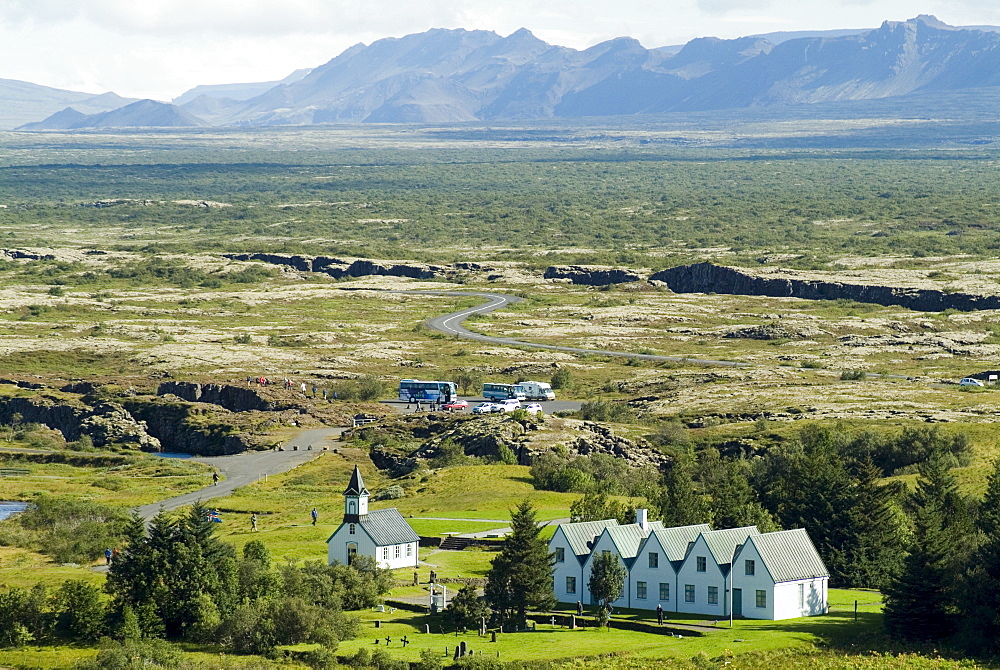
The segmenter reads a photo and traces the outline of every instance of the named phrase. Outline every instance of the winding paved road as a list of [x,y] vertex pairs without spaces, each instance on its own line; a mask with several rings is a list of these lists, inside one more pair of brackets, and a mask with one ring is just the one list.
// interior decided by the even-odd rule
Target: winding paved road
[[521,301],[520,297],[496,293],[453,291],[397,291],[400,293],[418,295],[436,295],[456,297],[482,297],[488,301],[480,305],[430,319],[425,322],[429,328],[451,335],[490,343],[582,354],[622,357],[657,362],[686,362],[729,367],[745,367],[746,363],[731,361],[627,352],[584,348],[537,343],[510,338],[496,337],[474,332],[465,328],[462,324],[468,317],[478,314],[486,314]]
[[266,476],[285,472],[318,456],[329,441],[338,439],[344,428],[323,428],[303,431],[285,443],[283,451],[249,451],[233,455],[213,457],[196,457],[191,459],[217,468],[226,477],[214,485],[209,485],[199,490],[140,507],[134,509],[140,516],[148,520],[154,516],[162,509],[167,511],[198,502],[229,495],[237,488],[253,483]]

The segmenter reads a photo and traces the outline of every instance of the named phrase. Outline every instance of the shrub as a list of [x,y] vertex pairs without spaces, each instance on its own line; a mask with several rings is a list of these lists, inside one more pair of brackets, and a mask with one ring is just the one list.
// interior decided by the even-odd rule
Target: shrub
[[586,402],[581,405],[580,415],[584,420],[597,421],[622,422],[630,422],[636,419],[635,412],[625,402],[619,402],[603,400],[594,400],[596,401]]
[[376,492],[377,493],[371,498],[376,501],[381,500],[392,500],[404,497],[405,493],[404,489],[400,486],[395,484]]
[[573,386],[573,376],[571,370],[565,367],[559,367],[555,373],[551,377],[550,382],[553,389],[567,389]]
[[252,341],[251,335],[248,333],[241,333],[233,336],[234,343],[239,344],[250,344]]
[[840,379],[843,380],[863,380],[867,378],[867,373],[863,370],[845,370],[841,372]]

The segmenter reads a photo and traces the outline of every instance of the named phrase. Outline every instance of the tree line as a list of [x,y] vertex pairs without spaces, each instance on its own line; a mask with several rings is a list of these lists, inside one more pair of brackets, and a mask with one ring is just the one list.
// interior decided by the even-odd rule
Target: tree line
[[177,520],[162,512],[147,523],[135,515],[125,524],[123,549],[111,559],[103,594],[98,586],[77,580],[65,582],[52,593],[41,584],[29,590],[14,588],[0,594],[0,646],[19,646],[32,641],[64,641],[92,643],[104,637],[126,642],[156,639],[184,641],[216,645],[234,652],[264,654],[283,644],[314,643],[331,655],[341,639],[350,639],[358,633],[358,620],[344,612],[373,606],[392,585],[390,571],[379,568],[371,558],[361,556],[350,565],[328,565],[320,560],[302,565],[274,565],[264,544],[257,539],[247,543],[240,554],[214,534],[217,527],[206,508],[198,503]]

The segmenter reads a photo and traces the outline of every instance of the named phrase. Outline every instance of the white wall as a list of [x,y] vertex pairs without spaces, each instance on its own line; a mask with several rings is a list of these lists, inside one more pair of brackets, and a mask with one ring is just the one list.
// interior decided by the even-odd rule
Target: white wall
[[[774,616],[775,620],[817,615],[827,613],[827,577],[818,578],[779,583],[774,588]],[[802,596],[802,605],[800,608],[800,588]]]
[[[630,598],[631,608],[655,610],[658,604],[662,606],[665,611],[674,611],[677,600],[676,583],[676,575],[672,564],[668,559],[655,534],[651,534],[641,549],[631,569],[629,578]],[[659,600],[659,586],[661,582],[669,584],[669,599]],[[647,586],[647,596],[644,600],[638,598],[638,582],[645,582]],[[658,568],[649,567],[649,553],[657,553]]]
[[[674,611],[689,613],[702,614],[712,618],[720,618],[729,614],[728,605],[729,596],[726,592],[727,581],[703,538],[699,537],[695,542],[678,572],[676,586],[677,593],[674,599]],[[717,587],[718,604],[708,604],[708,586]],[[693,603],[685,601],[685,586],[689,584],[694,585],[695,598]],[[697,571],[697,557],[705,557],[705,572]]]
[[[742,589],[743,605],[742,613],[745,618],[777,620],[801,617],[827,613],[827,577],[785,582],[775,584],[753,543],[748,540],[734,562],[733,587]],[[760,608],[756,606],[756,590],[764,590],[766,595],[766,607]],[[755,574],[751,576],[746,575],[745,560],[753,560],[755,565]],[[802,584],[803,606],[799,606],[799,584]]]
[[[604,551],[609,551],[618,557],[623,567],[627,567],[610,535],[605,531],[595,542],[590,555],[583,566],[582,575],[581,601],[585,604],[592,604],[588,583],[590,578],[593,559]],[[630,583],[631,581],[627,574],[623,595],[612,603],[613,607],[629,607]]]
[[[378,548],[360,524],[355,524],[355,534],[350,535],[350,523],[343,523],[334,533],[328,544],[328,563],[338,562],[344,564],[348,564],[348,544],[353,542],[358,544],[357,554],[372,557],[380,567],[391,569],[409,567],[413,568],[417,567],[419,559],[418,555],[419,549],[417,542],[407,543]],[[384,549],[388,549],[388,559],[385,558]]]
[[[562,548],[564,556],[564,561],[554,563],[553,576],[555,598],[560,602],[574,604],[578,601],[589,603],[589,594],[584,599],[583,569],[577,557],[573,552],[569,542],[561,528],[558,528],[549,543],[549,551],[555,553],[557,548]],[[570,593],[566,591],[566,577],[576,577],[576,592]]]

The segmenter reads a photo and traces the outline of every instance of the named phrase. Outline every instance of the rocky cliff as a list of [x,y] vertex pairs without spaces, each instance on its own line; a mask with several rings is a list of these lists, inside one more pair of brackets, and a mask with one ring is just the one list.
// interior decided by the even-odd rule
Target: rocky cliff
[[67,441],[75,441],[86,435],[90,437],[95,447],[103,447],[112,445],[135,448],[150,451],[160,451],[161,442],[150,432],[146,423],[135,418],[124,406],[111,402],[86,403],[83,399],[57,397],[46,393],[30,396],[0,397],[0,423],[8,424],[15,423],[15,415],[20,417],[18,422],[23,424],[34,423],[44,425],[59,431]]
[[640,281],[643,277],[634,271],[626,269],[603,266],[584,266],[575,265],[571,266],[551,266],[544,271],[544,279],[568,279],[574,284],[599,286]]
[[986,309],[1000,309],[1000,295],[952,291],[931,288],[892,286],[856,281],[845,281],[834,276],[826,277],[782,269],[751,270],[721,266],[708,263],[673,267],[651,275],[650,280],[663,282],[673,291],[679,293],[713,293],[800,298],[814,300],[846,299],[889,306],[899,306],[920,311],[936,312],[951,309],[966,311]]
[[261,396],[257,389],[225,384],[203,384],[192,382],[169,381],[160,384],[156,392],[157,396],[173,395],[190,402],[198,402],[214,404],[234,412],[255,411],[279,411],[287,408],[284,404],[271,401]]
[[294,255],[259,253],[242,253],[238,254],[223,254],[227,259],[243,261],[257,261],[288,266],[300,271],[325,273],[335,278],[375,276],[392,276],[422,279],[450,276],[454,274],[455,269],[451,267],[402,261],[393,261],[362,259],[344,259],[332,257],[313,257]]

